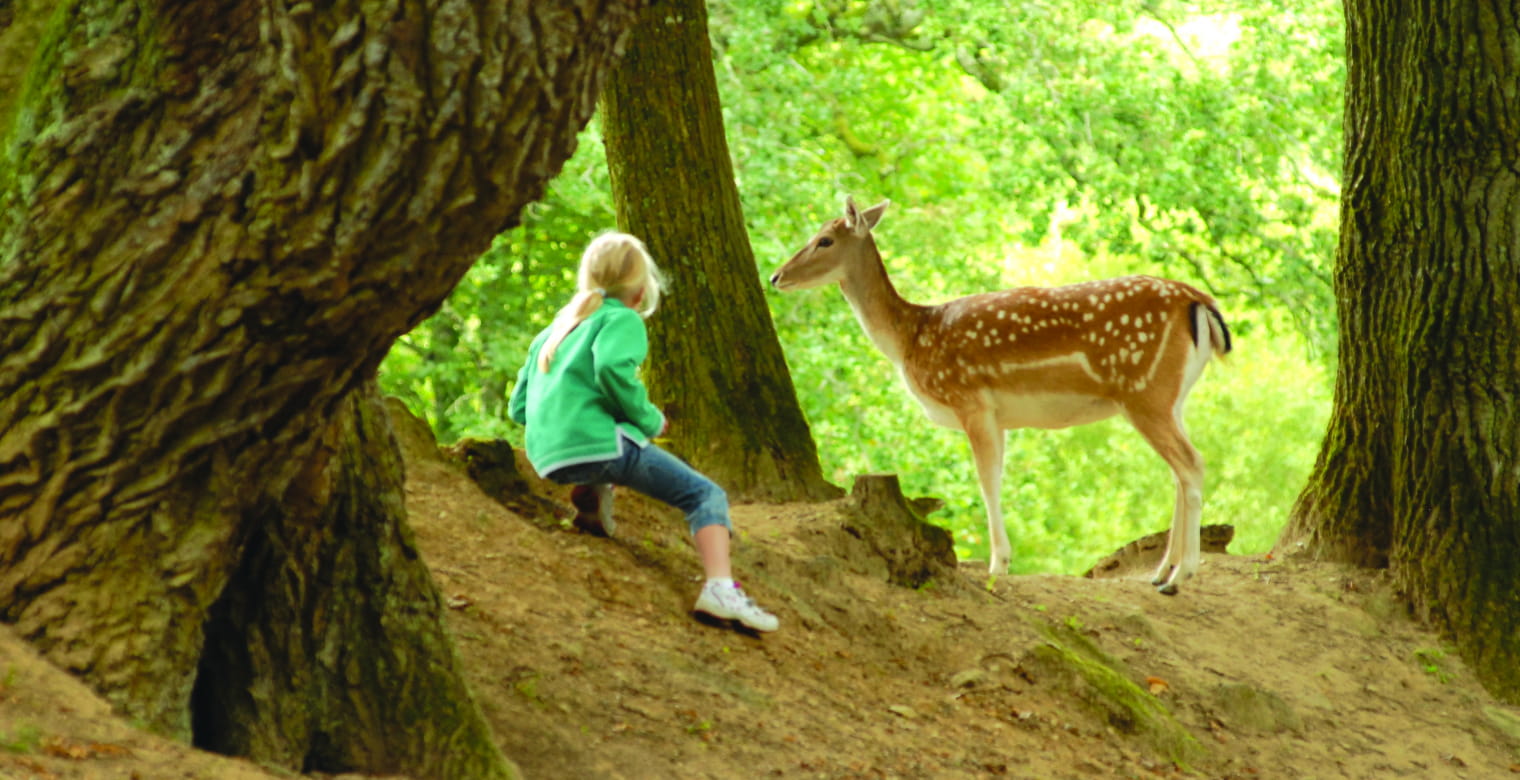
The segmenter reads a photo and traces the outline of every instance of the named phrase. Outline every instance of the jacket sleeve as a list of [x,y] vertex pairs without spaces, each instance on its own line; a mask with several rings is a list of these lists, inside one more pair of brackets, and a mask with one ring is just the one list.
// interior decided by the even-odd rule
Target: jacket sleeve
[[528,375],[532,361],[530,360],[520,369],[516,381],[509,399],[508,414],[512,420],[520,425],[526,425],[527,421],[526,410],[526,403]]
[[638,375],[638,370],[648,353],[647,333],[642,318],[632,310],[625,310],[610,318],[595,340],[593,350],[596,380],[605,398],[609,401],[614,418],[632,425],[650,438],[657,436],[664,424],[664,415],[648,398],[647,390]]
[[537,357],[538,353],[546,339],[546,335],[542,332],[531,344],[524,364],[518,373],[516,381],[509,399],[508,408],[509,418],[520,425],[527,425],[527,414],[526,407],[528,386],[532,372],[536,369]]

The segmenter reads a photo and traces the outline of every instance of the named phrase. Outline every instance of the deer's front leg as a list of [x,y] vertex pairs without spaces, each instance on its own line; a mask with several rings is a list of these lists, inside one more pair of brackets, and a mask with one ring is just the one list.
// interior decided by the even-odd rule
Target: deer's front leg
[[991,411],[974,416],[960,419],[971,447],[988,521],[989,549],[989,572],[994,575],[1006,573],[1011,559],[1011,547],[1002,518],[1000,503],[1000,493],[1005,441],[1003,431],[997,425]]

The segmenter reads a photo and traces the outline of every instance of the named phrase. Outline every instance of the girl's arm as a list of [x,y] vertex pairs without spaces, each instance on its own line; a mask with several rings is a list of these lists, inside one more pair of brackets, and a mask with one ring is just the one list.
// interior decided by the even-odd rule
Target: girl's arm
[[527,385],[529,377],[528,372],[534,361],[530,359],[519,371],[516,381],[509,399],[508,412],[510,419],[522,426],[527,424],[526,409]]
[[659,435],[665,424],[664,414],[649,400],[647,390],[638,375],[638,370],[648,352],[647,333],[642,319],[636,312],[624,311],[610,318],[596,338],[593,348],[596,376],[599,387],[612,406],[615,418],[632,424],[648,437],[653,438]]
[[527,415],[526,411],[527,391],[532,372],[537,371],[538,353],[547,338],[547,331],[539,334],[530,345],[527,357],[517,376],[517,379],[509,399],[508,412],[509,418],[520,425],[527,425]]

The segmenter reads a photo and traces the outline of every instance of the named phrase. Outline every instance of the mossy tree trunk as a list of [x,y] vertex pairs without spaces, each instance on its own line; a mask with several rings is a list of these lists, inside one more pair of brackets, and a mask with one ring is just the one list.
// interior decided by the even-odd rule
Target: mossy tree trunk
[[435,309],[497,232],[511,226],[572,151],[640,0],[572,0],[548,5],[518,0],[344,0],[316,5],[278,0],[72,0],[7,6],[39,37],[0,36],[0,63],[26,64],[23,92],[9,97],[0,168],[0,615],[58,665],[82,676],[126,714],[162,732],[299,769],[405,772],[421,777],[490,777],[511,774],[462,682],[431,581],[410,542],[399,494],[400,464],[373,387],[374,370],[393,341]]
[[1320,458],[1279,545],[1279,550],[1389,568],[1418,613],[1449,634],[1491,691],[1513,703],[1520,700],[1520,436],[1520,166],[1520,103],[1513,94],[1520,75],[1520,19],[1502,2],[1448,3],[1416,8],[1383,0],[1346,0],[1348,77],[1342,231],[1336,274],[1341,340],[1334,412]]
[[316,444],[316,454],[286,490],[281,502],[248,514],[237,565],[210,612],[191,701],[196,746],[293,768],[334,771],[357,767],[404,771],[422,777],[476,778],[501,776],[502,759],[459,670],[455,648],[444,624],[442,600],[406,526],[402,464],[385,408],[372,381],[348,396]]
[[612,73],[602,100],[602,126],[620,227],[643,239],[671,279],[670,300],[650,321],[652,349],[644,372],[653,398],[668,414],[671,448],[739,498],[785,500],[834,498],[842,493],[823,479],[815,445],[797,398],[766,303],[744,224],[724,131],[704,2],[700,0],[658,0],[642,17],[629,38],[627,55]]

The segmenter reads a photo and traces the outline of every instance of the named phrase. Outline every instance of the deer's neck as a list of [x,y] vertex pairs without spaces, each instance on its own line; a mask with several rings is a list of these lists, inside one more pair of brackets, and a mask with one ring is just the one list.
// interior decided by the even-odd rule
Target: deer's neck
[[918,325],[923,307],[907,302],[898,294],[887,275],[879,253],[872,242],[863,247],[867,254],[865,262],[857,264],[840,282],[841,289],[865,332],[880,351],[896,365],[901,365],[906,348]]

